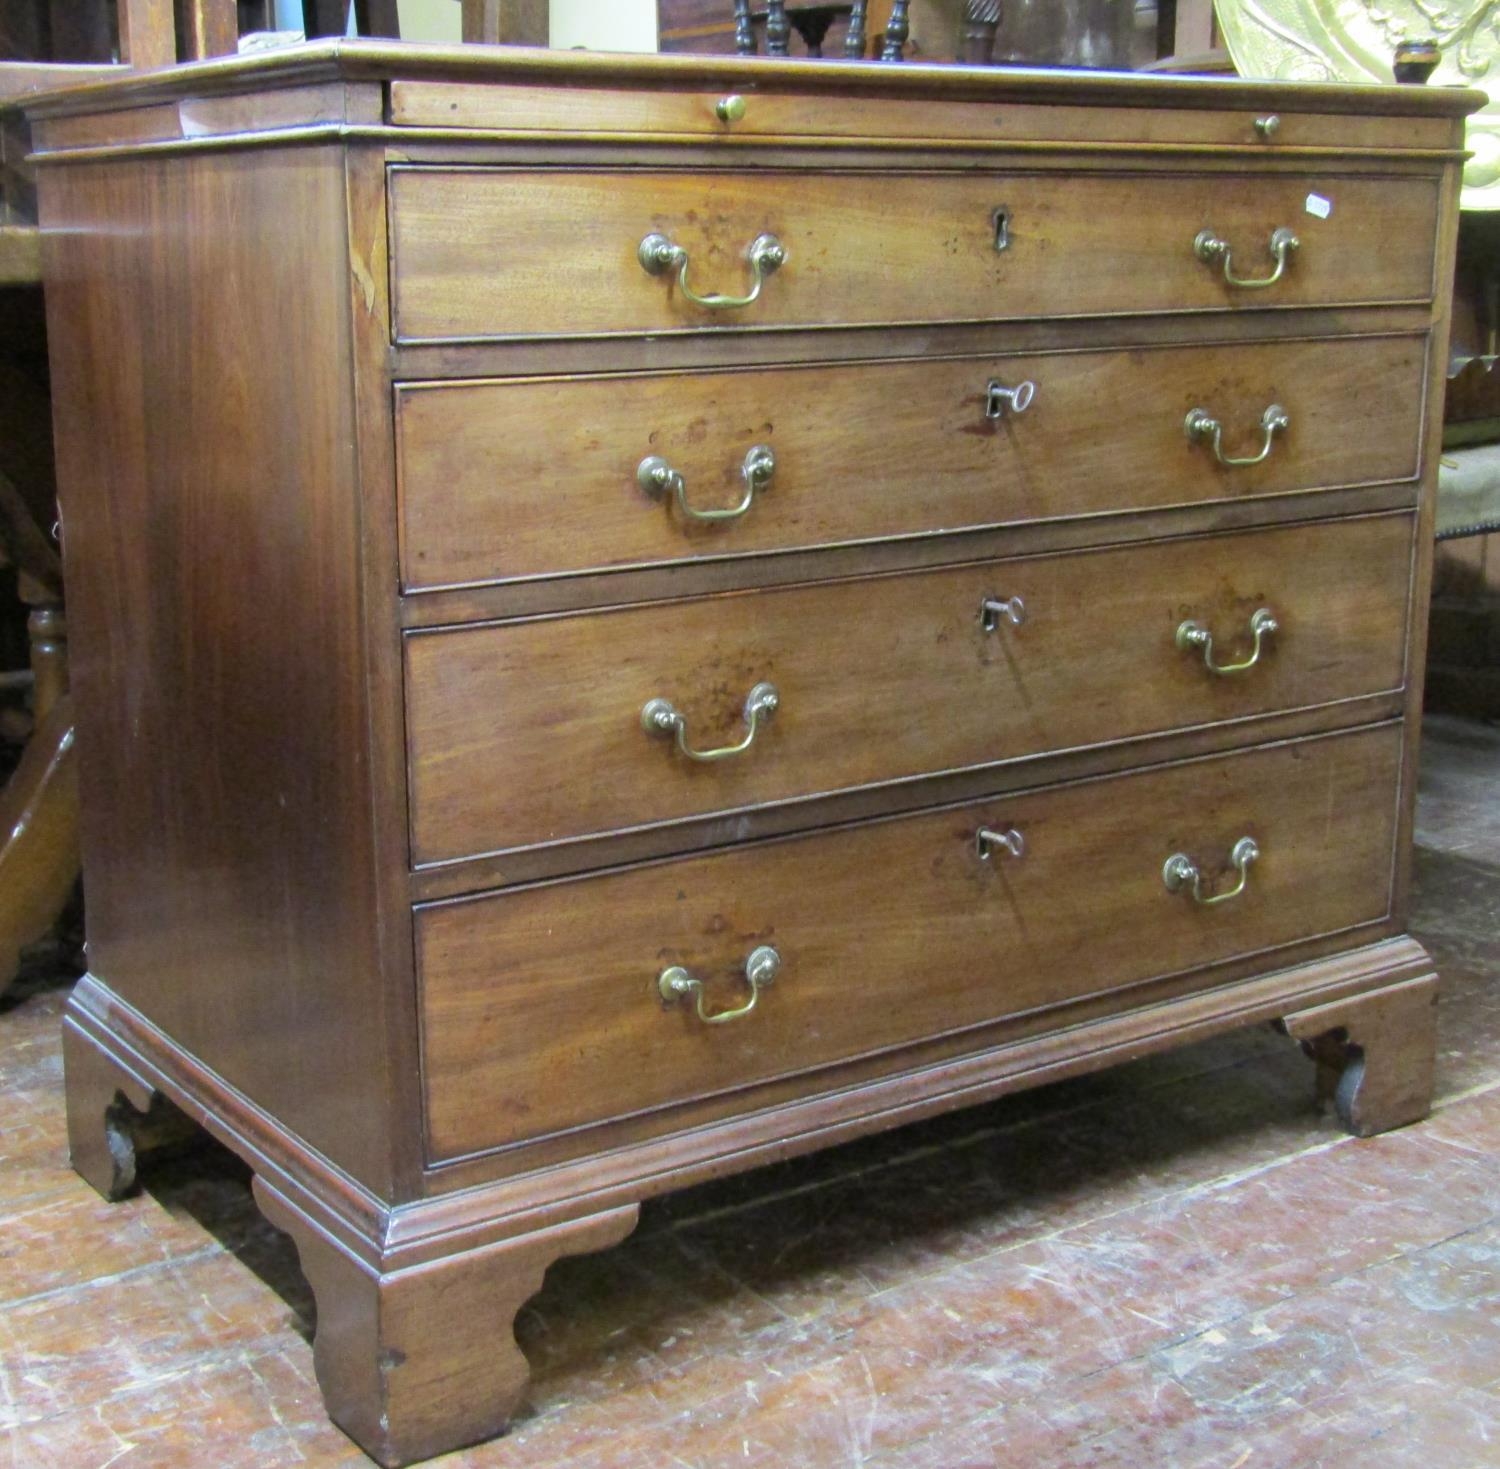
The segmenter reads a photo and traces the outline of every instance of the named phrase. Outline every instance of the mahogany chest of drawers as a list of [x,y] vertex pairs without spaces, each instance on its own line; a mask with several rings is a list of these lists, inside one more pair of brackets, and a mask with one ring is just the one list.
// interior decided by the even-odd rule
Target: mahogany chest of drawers
[[161,1093],[248,1159],[265,1212],[291,1233],[318,1299],[316,1366],[333,1417],[383,1464],[398,1464],[498,1432],[525,1390],[508,1323],[553,1259],[622,1238],[647,1195],[1231,1027],[1275,1021],[1308,1047],[1348,1126],[1366,1133],[1421,1117],[1431,1095],[1433,972],[1403,924],[1461,118],[1474,95],[988,71],[435,50],[346,43],[138,77],[53,98],[35,108],[83,786],[90,964],[65,1021],[74,1162],[106,1194],[130,1187],[133,1121]]

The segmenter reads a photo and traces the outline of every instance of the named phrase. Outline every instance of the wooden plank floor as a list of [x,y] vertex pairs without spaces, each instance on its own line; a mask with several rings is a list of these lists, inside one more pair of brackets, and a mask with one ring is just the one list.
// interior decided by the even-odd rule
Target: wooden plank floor
[[[1435,720],[1425,745],[1416,927],[1441,964],[1439,1108],[1428,1122],[1375,1140],[1351,1141],[1313,1109],[1311,1069],[1290,1043],[1266,1030],[1243,1033],[650,1204],[637,1234],[610,1254],[559,1263],[520,1324],[536,1373],[529,1410],[508,1438],[441,1461],[474,1468],[667,1469],[671,1466],[1166,1467],[1173,1469],[1473,1469],[1500,1463],[1500,731]],[[232,1469],[367,1463],[322,1416],[307,1343],[310,1302],[289,1243],[258,1219],[240,1166],[214,1147],[156,1166],[141,1197],[109,1207],[66,1169],[57,1022],[65,990],[42,975],[23,985],[0,1012],[0,1464],[17,1469]]]

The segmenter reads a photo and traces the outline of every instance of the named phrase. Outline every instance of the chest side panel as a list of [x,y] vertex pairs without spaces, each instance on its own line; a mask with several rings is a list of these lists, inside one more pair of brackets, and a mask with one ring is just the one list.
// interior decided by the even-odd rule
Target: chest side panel
[[343,151],[328,147],[139,157],[42,169],[41,202],[48,254],[48,302],[82,780],[90,968],[185,1049],[348,1171],[377,1186],[386,1174],[383,1023],[377,984],[354,432]]

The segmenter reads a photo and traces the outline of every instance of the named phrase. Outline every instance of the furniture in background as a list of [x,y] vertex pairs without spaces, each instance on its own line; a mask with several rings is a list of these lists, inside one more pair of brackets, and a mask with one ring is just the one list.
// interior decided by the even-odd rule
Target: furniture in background
[[998,30],[1003,8],[1001,0],[966,0],[959,37],[958,59],[967,64],[990,64],[994,61]]
[[740,55],[757,54],[763,46],[767,55],[784,57],[791,54],[791,37],[793,33],[800,37],[805,54],[816,59],[824,55],[824,43],[831,28],[839,24],[843,34],[838,49],[844,56],[857,59],[865,55],[867,5],[864,0],[832,5],[787,5],[784,0],[774,0],[766,7],[753,7],[750,0],[733,0],[733,49]]
[[1233,66],[1219,36],[1213,0],[1157,0],[1156,60],[1145,65],[1142,69],[1163,72],[1185,72],[1191,74],[1228,74],[1233,72]]
[[825,5],[787,5],[784,0],[774,0],[766,9],[754,10],[749,0],[734,0],[735,50],[740,55],[754,54],[759,50],[760,36],[764,36],[767,54],[785,56],[790,54],[790,35],[794,31],[800,36],[807,56],[815,58],[823,57],[823,44],[831,27],[840,20],[844,23],[843,54],[857,59],[864,55],[866,6],[863,0],[847,4]]
[[[658,29],[660,50],[750,54],[787,55],[783,43],[797,54],[809,54],[810,42],[828,55],[852,58],[870,57],[870,47],[883,38],[892,8],[892,0],[866,0],[835,6],[768,5],[757,0],[658,0]],[[778,11],[786,11],[786,30],[773,14]],[[817,12],[833,11],[824,27]]]
[[[1207,51],[1212,27],[1211,0],[1162,0],[1154,30],[1141,31],[1142,16],[1132,0],[1015,0],[931,0],[872,0],[853,7],[853,18],[842,18],[850,6],[759,5],[747,0],[657,0],[661,50],[787,54],[778,11],[787,12],[792,54],[817,54],[814,45],[830,55],[892,60],[989,62],[1127,68],[1188,47]],[[1214,57],[1194,56],[1194,65],[1213,64]],[[832,39],[825,48],[823,40],[831,24]],[[815,25],[798,24],[799,15]]]
[[1435,711],[1500,720],[1500,209],[1465,211],[1460,222],[1453,333],[1445,408],[1445,445],[1440,475],[1427,706]]
[[1276,1020],[1309,1049],[1347,1127],[1366,1134],[1422,1116],[1432,1091],[1434,974],[1405,927],[1432,506],[1463,113],[1475,94],[688,58],[619,58],[348,43],[129,80],[35,105],[80,740],[90,963],[64,1020],[70,1136],[78,1170],[107,1195],[132,1176],[132,1121],[161,1093],[248,1160],[264,1211],[291,1234],[319,1302],[315,1362],[332,1417],[383,1464],[401,1464],[498,1432],[523,1396],[527,1369],[507,1326],[552,1260],[622,1238],[648,1195],[1233,1027]]
[[[550,0],[461,0],[462,35],[465,42],[546,46],[548,42]],[[356,25],[360,36],[397,38],[400,34],[398,0],[303,0],[306,32],[309,38],[342,36],[347,32],[351,3],[354,11]]]
[[399,36],[398,0],[303,0],[303,32],[310,38],[344,36],[347,32],[352,8],[359,33],[364,35]]
[[1073,66],[1121,70],[1131,69],[1135,58],[1136,7],[1133,0],[1004,0],[994,56],[1003,64]]
[[49,530],[54,518],[49,407],[46,396],[44,362],[37,362],[36,349],[45,350],[35,293],[11,285],[0,290],[0,567],[10,565],[21,607],[27,609],[28,668],[5,678],[13,691],[28,693],[30,729],[17,762],[0,790],[0,991],[16,978],[25,949],[50,935],[71,899],[78,880],[77,792],[74,768],[71,702],[67,692],[66,632],[62,600],[61,558]]
[[[475,42],[532,45],[546,47],[549,39],[549,0],[463,0],[462,17],[462,34],[465,42]],[[390,30],[382,34],[396,34]]]

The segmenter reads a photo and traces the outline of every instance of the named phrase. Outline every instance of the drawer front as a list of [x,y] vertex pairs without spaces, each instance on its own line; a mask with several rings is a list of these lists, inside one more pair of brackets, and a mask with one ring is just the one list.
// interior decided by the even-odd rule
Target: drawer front
[[[1051,354],[717,372],[403,385],[397,395],[404,584],[417,589],[796,549],[1416,477],[1426,337],[1396,337]],[[1265,414],[1278,405],[1287,418],[1260,464],[1225,465],[1220,459],[1254,459],[1267,445]],[[1189,436],[1186,417],[1198,409],[1222,425],[1216,454],[1211,433]],[[746,463],[762,448],[772,452],[769,477],[747,476]],[[647,460],[662,461],[662,476],[641,473]]]
[[[1401,735],[1390,726],[1134,774],[418,910],[417,927],[429,1144],[435,1158],[452,1157],[737,1088],[1381,919],[1389,909]],[[659,978],[674,965],[700,981],[707,1014],[746,1004],[745,958],[763,945],[774,949],[781,966],[749,1015],[715,1025],[700,1021],[692,994],[664,1003]],[[1206,906],[1194,901],[1190,880],[1169,892],[1163,866],[1179,853],[1197,866]],[[1258,849],[1239,896],[1230,854],[1247,837]],[[1022,856],[992,843],[978,856],[978,831],[1020,832]]]
[[[1437,183],[1429,179],[1279,174],[1159,175],[999,173],[590,172],[562,173],[484,168],[396,167],[389,173],[396,333],[401,340],[594,335],[737,327],[865,325],[1429,300],[1432,292]],[[749,295],[752,243],[769,234],[785,248],[785,263],[764,277],[758,298],[742,308],[712,310],[687,299],[676,268],[650,274],[637,253],[650,234],[686,251],[688,287],[700,297]],[[1290,229],[1299,241],[1280,280],[1264,288],[1231,286],[1224,278],[1225,262],[1195,256],[1195,240],[1204,229],[1228,244],[1232,272],[1252,280],[1272,273],[1271,236]]]
[[[1402,682],[1412,518],[1399,515],[748,593],[600,613],[408,635],[407,658],[413,850],[419,864],[715,813],[1397,689]],[[1216,663],[1242,662],[1253,650],[1252,618],[1262,607],[1274,613],[1278,630],[1261,634],[1258,665],[1232,676],[1210,673],[1202,647],[1177,645],[1177,630],[1190,621],[1211,632]],[[683,717],[682,743],[699,753],[753,739],[740,753],[705,762],[686,757],[671,729],[642,727],[650,700],[667,700]],[[777,709],[744,718],[750,691],[768,683],[777,691]],[[1014,598],[1021,604],[982,616],[982,603]]]
[[907,145],[920,140],[1073,142],[1250,145],[1274,153],[1289,148],[1443,149],[1453,146],[1453,125],[1447,118],[1341,115],[1218,107],[1213,110],[1133,106],[1114,109],[1060,105],[941,101],[935,99],[835,97],[756,91],[737,94],[731,85],[716,91],[630,91],[587,88],[396,81],[391,84],[391,122],[396,125],[554,133],[633,132],[725,138],[791,138],[805,148],[812,139],[890,139]]

